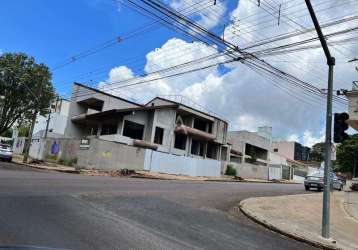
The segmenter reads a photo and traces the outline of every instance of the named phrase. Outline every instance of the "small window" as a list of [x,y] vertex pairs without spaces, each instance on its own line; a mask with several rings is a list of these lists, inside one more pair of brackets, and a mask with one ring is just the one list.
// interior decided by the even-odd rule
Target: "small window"
[[162,145],[163,143],[164,129],[159,127],[156,127],[155,130],[154,143]]
[[175,140],[174,147],[178,149],[185,150],[186,148],[186,142],[187,138],[186,135],[180,134],[176,133],[178,134],[175,134]]
[[274,152],[278,152],[278,148],[276,148],[275,147]]

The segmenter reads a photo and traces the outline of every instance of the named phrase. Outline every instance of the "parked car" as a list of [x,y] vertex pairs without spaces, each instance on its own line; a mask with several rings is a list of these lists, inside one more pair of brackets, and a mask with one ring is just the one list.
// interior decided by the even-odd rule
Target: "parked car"
[[9,162],[11,162],[12,161],[13,151],[10,145],[6,144],[2,144],[1,142],[0,147],[0,158],[1,160],[5,160]]
[[[305,190],[310,190],[310,188],[315,188],[319,191],[321,191],[324,187],[324,172],[322,171],[316,171],[311,174],[307,176],[306,175],[304,182]],[[339,179],[335,173],[331,173],[331,188],[334,189],[339,190],[339,191],[343,190],[344,183]]]

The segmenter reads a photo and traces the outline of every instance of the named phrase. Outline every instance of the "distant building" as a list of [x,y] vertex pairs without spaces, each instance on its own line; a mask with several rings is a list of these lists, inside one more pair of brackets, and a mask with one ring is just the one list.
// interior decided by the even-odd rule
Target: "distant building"
[[51,113],[44,116],[37,116],[33,132],[33,137],[44,137],[49,115],[50,117],[48,129],[48,137],[63,137],[65,133],[65,130],[68,118],[69,111],[70,105],[70,101],[63,99],[58,99],[51,104]]
[[291,141],[274,141],[272,144],[272,152],[276,153],[287,158],[288,159],[298,161],[308,161],[311,159],[309,158],[310,152],[310,148],[302,145],[300,143]]
[[251,132],[243,130],[241,131],[228,131],[228,141],[231,145],[231,154],[230,158],[232,162],[242,163],[243,162],[266,166],[268,162],[269,157],[270,145],[270,140],[267,138],[262,136],[255,132]]
[[348,97],[348,113],[350,117],[348,121],[348,124],[353,128],[358,131],[358,87],[356,87],[352,89],[354,90],[348,91],[346,94],[347,99]]

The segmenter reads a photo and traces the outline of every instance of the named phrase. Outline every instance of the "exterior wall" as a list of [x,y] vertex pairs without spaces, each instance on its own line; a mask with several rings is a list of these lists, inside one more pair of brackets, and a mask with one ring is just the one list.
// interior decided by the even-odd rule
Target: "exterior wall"
[[15,139],[14,137],[13,149],[13,153],[18,154],[23,154],[23,153],[27,139],[26,137],[16,137]]
[[31,144],[29,154],[31,158],[39,160],[50,160],[54,161],[63,160],[71,160],[75,161],[77,158],[77,153],[79,149],[80,141],[75,139],[63,138],[45,138],[47,139],[39,138],[33,138]]
[[[68,116],[60,113],[52,113],[50,119],[48,130],[53,132],[54,133],[64,135],[66,126],[67,124],[67,120]],[[44,117],[45,116],[38,116],[36,120],[36,123],[34,127],[33,134],[35,134],[41,131],[45,131],[47,123],[48,116]]]
[[288,167],[288,164],[287,159],[283,156],[280,155],[276,153],[270,152],[270,164],[275,165],[287,165]]
[[348,122],[351,127],[358,131],[358,90],[352,90],[354,91],[349,91],[346,95],[348,99],[348,110],[349,118]]
[[65,133],[66,137],[76,138],[80,138],[86,135],[86,129],[84,126],[77,124],[73,124],[71,120],[72,117],[82,114],[94,113],[97,112],[87,108],[86,106],[77,102],[83,101],[90,98],[94,98],[104,101],[102,111],[114,109],[122,109],[127,108],[140,107],[140,105],[103,93],[75,84],[74,83],[73,87],[71,100]]
[[220,177],[221,165],[220,161],[208,159],[198,159],[190,157],[182,156],[178,156],[170,154],[155,151],[147,149],[145,157],[144,169],[149,171],[156,172],[172,174],[179,174],[193,176],[201,176]]
[[220,120],[216,119],[215,118],[213,129],[213,133],[215,136],[216,137],[215,142],[222,144],[226,144],[227,140],[227,131],[228,127],[226,123]]
[[90,145],[89,149],[83,150],[78,150],[78,155],[77,168],[93,169],[112,170],[126,169],[135,170],[143,170],[144,166],[144,160],[146,149],[139,148],[118,143],[106,141],[94,138],[90,138]]
[[[272,150],[273,152],[285,157],[289,159],[294,160],[295,152],[295,142],[283,141],[279,142],[273,142],[272,145]],[[277,153],[273,150],[278,149]]]
[[156,106],[171,105],[173,104],[173,102],[164,100],[160,98],[156,98],[152,100],[145,105],[145,106],[149,107],[150,106]]
[[155,132],[155,127],[159,127],[164,129],[163,141],[162,145],[158,145],[158,151],[165,152],[173,152],[174,144],[174,138],[175,134],[174,133],[175,125],[176,113],[175,109],[156,109],[155,112],[154,116],[152,132],[151,137],[151,142],[155,141],[154,140]]
[[[229,143],[231,143],[233,149],[237,150],[242,153],[242,158],[244,162],[246,158],[251,158],[247,149],[248,145],[249,144],[264,150],[263,153],[265,150],[264,156],[262,155],[257,155],[257,162],[259,162],[263,164],[267,164],[269,160],[270,154],[269,156],[270,144],[270,140],[255,133],[247,131],[229,131],[228,134],[228,139]],[[259,151],[262,153],[262,150]]]
[[246,163],[239,163],[241,164],[231,162],[230,164],[234,165],[236,168],[237,172],[237,176],[247,179],[259,179],[268,180],[268,166],[257,165]]
[[[66,100],[60,100],[53,104],[54,108],[50,109],[54,109],[50,115],[50,120],[48,130],[55,134],[64,135],[68,117],[70,105],[70,102]],[[37,115],[36,121],[33,132],[33,135],[38,133],[41,131],[45,131],[47,123],[48,115],[44,116]]]
[[270,149],[270,141],[267,139],[255,133],[247,131],[229,131],[228,134],[228,139],[231,144],[232,144],[232,148],[233,148],[240,151],[244,154],[244,147],[245,143],[248,143],[255,146],[265,149],[269,151]]
[[123,99],[117,98],[113,96],[93,90],[90,89],[76,84],[74,84],[73,89],[72,95],[71,102],[78,102],[83,101],[92,97],[103,101],[104,102],[102,110],[103,111],[114,109],[120,109],[136,107],[140,107],[140,105],[127,101]]
[[118,143],[106,141],[95,138],[90,138],[90,145],[89,149],[78,150],[77,155],[78,159],[76,167],[79,168],[91,169],[110,170],[128,169],[133,170],[145,170],[173,174],[180,174],[192,176],[207,176],[220,177],[221,162],[216,160],[206,159],[199,159],[183,156],[178,156],[162,152],[125,145]]

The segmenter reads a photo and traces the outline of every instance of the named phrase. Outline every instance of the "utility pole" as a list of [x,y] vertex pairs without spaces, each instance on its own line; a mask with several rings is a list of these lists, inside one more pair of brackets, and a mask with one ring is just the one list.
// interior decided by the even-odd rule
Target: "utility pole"
[[328,81],[327,105],[326,118],[326,126],[325,149],[324,174],[324,185],[323,202],[322,225],[322,237],[326,238],[330,238],[330,184],[331,162],[331,147],[332,125],[332,106],[333,84],[333,68],[335,64],[335,58],[331,56],[330,52],[316,16],[312,6],[310,0],[305,0],[308,9],[316,30],[327,60],[327,65],[329,66]]
[[45,140],[47,137],[49,125],[51,117],[51,106],[48,114],[48,118],[46,122],[46,127],[44,136]]
[[32,119],[31,126],[29,132],[28,139],[28,143],[26,145],[23,161],[23,163],[27,163],[28,158],[29,154],[29,151],[32,140],[32,136],[34,128],[35,123],[36,121],[37,113],[37,111],[38,113],[37,108],[34,112]]

